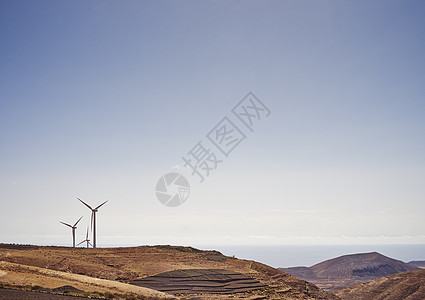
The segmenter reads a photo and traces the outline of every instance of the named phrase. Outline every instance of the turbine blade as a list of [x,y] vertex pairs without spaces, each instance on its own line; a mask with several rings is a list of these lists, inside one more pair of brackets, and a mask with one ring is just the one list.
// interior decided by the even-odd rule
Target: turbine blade
[[60,221],[60,223],[61,223],[72,228],[74,226],[71,225]]
[[95,208],[95,210],[99,209],[101,206],[108,202],[108,200],[104,202]]
[[77,199],[85,205],[91,210],[93,210],[92,207],[80,199],[78,197]]
[[91,218],[91,222],[90,223],[92,232],[93,230],[93,224],[94,216],[93,218],[94,213],[92,210]]
[[90,244],[90,241],[87,241],[90,246],[93,246],[91,242]]
[[75,246],[78,246],[83,243],[87,241],[83,241],[79,243]]
[[74,228],[82,218],[84,216],[80,217],[80,219],[74,224]]

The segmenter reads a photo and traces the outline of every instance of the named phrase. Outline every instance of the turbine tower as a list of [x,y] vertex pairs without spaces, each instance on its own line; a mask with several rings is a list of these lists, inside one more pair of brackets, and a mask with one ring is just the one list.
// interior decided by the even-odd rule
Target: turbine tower
[[83,243],[86,242],[87,244],[87,248],[89,248],[89,245],[93,245],[90,243],[89,235],[88,237],[89,233],[89,227],[87,227],[86,237],[87,238],[76,245],[78,246]]
[[93,248],[96,248],[96,213],[101,206],[105,204],[108,200],[99,205],[93,209],[92,207],[80,199],[78,197],[77,199],[90,209],[92,211],[91,218],[91,222],[93,230]]
[[77,227],[76,226],[78,223],[82,218],[81,216],[80,218],[73,226],[71,225],[60,221],[60,223],[61,223],[71,228],[72,228],[73,244],[74,249],[75,247],[75,231]]

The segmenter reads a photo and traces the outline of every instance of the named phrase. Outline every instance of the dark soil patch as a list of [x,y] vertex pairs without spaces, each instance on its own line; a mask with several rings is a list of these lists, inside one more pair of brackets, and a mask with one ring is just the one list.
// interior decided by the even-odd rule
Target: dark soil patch
[[25,250],[31,250],[40,248],[38,246],[30,245],[11,244],[0,244],[0,248],[2,249]]
[[0,299],[3,300],[53,300],[57,299],[62,300],[66,300],[87,299],[94,299],[92,298],[80,297],[46,293],[34,291],[18,290],[12,289],[0,288]]
[[62,293],[85,293],[85,291],[80,290],[74,287],[69,285],[67,285],[53,289],[52,290],[53,292]]

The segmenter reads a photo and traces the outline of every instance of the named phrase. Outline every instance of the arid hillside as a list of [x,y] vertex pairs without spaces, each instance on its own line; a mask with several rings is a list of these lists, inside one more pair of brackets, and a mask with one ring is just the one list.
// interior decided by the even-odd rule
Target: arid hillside
[[[143,299],[147,298],[154,299],[174,298],[172,296],[158,291],[110,280],[95,278],[79,274],[75,274],[15,263],[0,261],[0,295],[0,299],[10,299],[7,293],[8,289],[17,289],[32,292],[32,295],[28,295],[25,299],[43,299],[42,295],[48,293],[86,296],[95,298],[102,297],[106,298],[110,297],[118,299],[133,297]],[[41,292],[43,290],[43,294],[34,294],[34,292]],[[18,299],[22,299],[21,295]]]
[[[221,277],[220,289],[226,292],[191,292],[186,294],[172,293],[172,295],[185,299],[196,297],[200,299],[339,299],[335,295],[322,291],[315,285],[263,264],[257,262],[227,257],[216,251],[203,251],[189,247],[169,246],[148,246],[121,248],[99,248],[95,249],[79,248],[31,246],[10,245],[0,244],[0,281],[3,285],[28,286],[38,286],[50,288],[66,285],[72,286],[86,292],[104,292],[122,294],[126,292],[153,297],[163,297],[171,294],[161,293],[144,287],[127,284],[133,282],[141,283],[141,279],[156,275],[179,270],[184,270],[179,273],[174,272],[170,274],[190,274],[198,274],[197,280],[203,277],[202,284],[207,285],[215,280],[210,273],[215,271],[217,276],[228,276],[238,281],[229,281],[226,287],[226,277]],[[228,287],[233,285],[239,288],[238,293],[229,292]],[[204,278],[212,278],[211,282]],[[247,284],[252,284],[251,290]],[[240,289],[242,282],[244,286]]]
[[333,292],[343,299],[352,300],[350,299],[363,300],[375,299],[384,300],[414,300],[425,299],[425,270],[419,270],[408,272],[395,274],[357,285]]

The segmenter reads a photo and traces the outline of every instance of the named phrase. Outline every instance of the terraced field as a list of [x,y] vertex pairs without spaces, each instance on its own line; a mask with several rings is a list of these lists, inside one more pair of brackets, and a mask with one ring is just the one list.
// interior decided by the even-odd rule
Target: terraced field
[[259,281],[240,273],[228,270],[214,269],[187,269],[185,270],[177,270],[163,273],[135,280],[131,284],[173,294],[186,293],[196,293],[225,294],[250,291],[268,287],[266,285],[259,282]]

